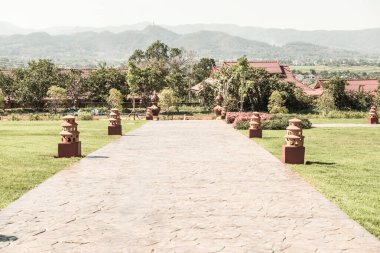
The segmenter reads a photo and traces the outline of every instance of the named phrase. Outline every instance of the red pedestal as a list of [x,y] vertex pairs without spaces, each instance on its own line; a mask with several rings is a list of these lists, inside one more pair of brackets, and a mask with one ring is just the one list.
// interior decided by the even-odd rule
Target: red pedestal
[[117,125],[113,126],[108,126],[108,135],[122,135],[122,126],[120,125]]
[[249,129],[249,138],[262,138],[262,129]]
[[379,124],[379,121],[377,117],[368,117],[368,124]]
[[305,147],[296,147],[283,145],[282,148],[282,159],[281,159],[283,163],[292,164],[304,164],[305,151]]
[[63,157],[67,158],[74,157],[80,157],[81,155],[81,142],[75,142],[73,143],[59,143],[58,146],[58,156],[59,158]]
[[153,120],[153,116],[148,116],[150,117],[146,116],[146,120]]

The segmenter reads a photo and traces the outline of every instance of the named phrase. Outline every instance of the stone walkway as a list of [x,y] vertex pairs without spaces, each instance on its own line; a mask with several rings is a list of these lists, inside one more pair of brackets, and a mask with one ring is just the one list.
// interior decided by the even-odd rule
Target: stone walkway
[[[70,168],[57,174],[0,212],[0,253],[80,252],[102,253],[117,252],[273,252],[380,252],[380,242],[347,216],[271,155],[247,138],[220,121],[164,121],[151,122],[97,151]],[[9,236],[18,237],[16,241],[8,241]]]

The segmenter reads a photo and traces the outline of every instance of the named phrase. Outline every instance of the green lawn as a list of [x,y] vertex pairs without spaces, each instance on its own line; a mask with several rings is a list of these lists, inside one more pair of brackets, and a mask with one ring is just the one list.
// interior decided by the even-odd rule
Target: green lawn
[[[380,239],[380,152],[380,132],[378,128],[313,128],[315,129],[304,130],[306,153],[305,161],[308,163],[304,165],[289,165],[293,170],[301,175],[317,189],[370,232]],[[281,145],[284,143],[285,130],[267,130],[263,132],[263,139],[253,139],[277,157],[280,158],[281,152]],[[240,131],[243,133],[247,135],[247,131]]]
[[352,119],[342,118],[310,118],[312,119],[308,119],[313,123],[318,124],[332,124],[339,123],[356,124],[367,124],[367,118]]
[[[1,145],[0,160],[0,209],[4,207],[21,196],[23,194],[57,172],[79,160],[79,158],[53,158],[57,153],[57,145],[60,139],[59,133],[61,129],[60,125],[61,121],[16,121],[0,122],[0,141]],[[119,138],[119,136],[107,136],[107,129],[108,121],[79,121],[78,128],[82,145],[82,155],[86,155],[106,144]],[[123,129],[124,133],[137,128],[141,126],[145,121],[128,121],[123,123]]]

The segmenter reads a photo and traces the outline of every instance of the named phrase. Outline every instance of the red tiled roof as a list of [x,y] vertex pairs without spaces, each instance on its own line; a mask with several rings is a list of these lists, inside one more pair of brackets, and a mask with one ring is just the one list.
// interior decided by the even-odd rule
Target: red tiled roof
[[[346,80],[347,84],[345,87],[345,91],[357,92],[361,91],[369,93],[374,93],[377,91],[379,84],[378,80],[374,79],[361,79],[359,80]],[[319,80],[315,86],[315,90],[322,90],[323,92],[323,85],[329,82],[329,80],[327,79],[321,79],[323,80]]]
[[347,80],[347,84],[345,88],[346,91],[351,91],[356,92],[361,91],[370,93],[374,93],[377,91],[379,83],[378,80],[374,79],[369,79],[371,80]]
[[289,66],[281,66],[282,69],[286,76],[282,81],[290,82],[295,84],[295,86],[303,90],[307,95],[312,96],[318,96],[322,94],[323,90],[319,89],[313,89],[305,84],[296,79],[293,74]]
[[[254,68],[261,68],[265,69],[268,73],[275,74],[283,74],[280,64],[278,61],[249,61],[250,66]],[[223,65],[231,66],[237,64],[237,62],[232,62],[232,61],[230,62],[224,62]]]

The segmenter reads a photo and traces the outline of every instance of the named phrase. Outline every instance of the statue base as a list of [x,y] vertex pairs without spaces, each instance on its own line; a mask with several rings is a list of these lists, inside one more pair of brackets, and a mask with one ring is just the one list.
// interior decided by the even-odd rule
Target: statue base
[[58,146],[58,158],[64,158],[77,157],[81,157],[81,142],[76,142],[72,143],[59,143]]
[[262,129],[249,129],[249,138],[262,138]]
[[305,147],[302,146],[298,147],[282,145],[282,157],[281,161],[284,163],[291,164],[304,164],[305,152]]
[[108,126],[108,135],[122,135],[122,125],[115,125],[113,126]]
[[368,124],[379,124],[379,122],[378,117],[368,117]]

